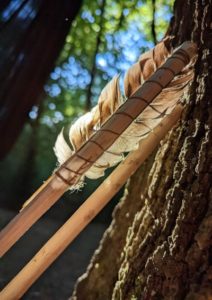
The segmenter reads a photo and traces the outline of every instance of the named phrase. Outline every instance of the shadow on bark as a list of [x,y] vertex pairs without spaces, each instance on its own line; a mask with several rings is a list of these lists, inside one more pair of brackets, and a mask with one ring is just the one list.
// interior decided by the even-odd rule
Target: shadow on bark
[[212,295],[212,261],[211,257],[212,243],[212,199],[210,191],[212,179],[211,172],[212,163],[211,158],[211,128],[212,112],[210,107],[212,74],[212,35],[210,27],[212,6],[210,1],[188,1],[176,0],[174,8],[174,16],[168,32],[175,37],[173,41],[175,46],[186,40],[192,40],[196,42],[199,49],[198,58],[195,69],[195,78],[186,99],[187,106],[182,119],[162,143],[154,158],[150,159],[130,180],[122,200],[115,210],[112,224],[106,232],[99,247],[93,257],[86,273],[79,279],[71,299],[77,300],[144,299],[211,299]]

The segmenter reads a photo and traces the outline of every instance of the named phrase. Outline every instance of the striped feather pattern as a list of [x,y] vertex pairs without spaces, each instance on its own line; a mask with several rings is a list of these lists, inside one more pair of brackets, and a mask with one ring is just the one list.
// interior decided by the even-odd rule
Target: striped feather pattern
[[[171,112],[182,96],[186,92],[188,84],[193,79],[193,64],[192,62],[181,71],[172,81],[154,100],[124,132],[115,142],[95,163],[85,174],[86,177],[94,179],[103,176],[106,169],[115,165],[121,161],[125,152],[129,152],[136,149],[140,140],[148,135],[160,123],[163,118]],[[69,147],[64,138],[62,130],[57,139],[55,145],[54,150],[60,165],[64,162],[94,133],[99,129],[102,125],[117,109],[123,102],[119,85],[119,76],[115,76],[105,87],[100,94],[97,105],[89,112],[82,116],[70,127],[69,134],[70,142],[74,150]],[[141,55],[138,62],[133,65],[127,72],[124,80],[125,96],[128,98],[162,65],[172,52],[170,45],[171,38],[167,37],[152,49]],[[73,188],[77,188],[83,184],[84,176],[78,186]]]

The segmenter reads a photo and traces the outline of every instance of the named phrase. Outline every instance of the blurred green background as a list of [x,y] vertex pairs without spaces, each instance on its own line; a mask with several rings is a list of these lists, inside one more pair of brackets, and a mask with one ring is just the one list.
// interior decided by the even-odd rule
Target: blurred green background
[[[154,46],[164,36],[172,14],[173,0],[123,0],[119,1],[111,0],[100,0],[96,1],[84,0],[78,13],[72,23],[59,56],[56,61],[47,81],[43,87],[42,100],[39,105],[34,105],[31,109],[20,135],[11,150],[0,163],[0,194],[1,206],[13,210],[19,210],[22,204],[52,173],[56,166],[56,160],[53,149],[56,138],[62,127],[68,125],[81,115],[87,111],[97,103],[98,96],[105,85],[115,74],[120,73],[121,86],[123,92],[123,81],[124,73],[138,58],[142,52]],[[103,178],[97,180],[87,180],[83,191],[67,192],[49,214],[53,217],[60,218],[65,218],[73,212],[101,182]],[[15,0],[1,12],[1,23],[3,24],[15,9],[19,8],[23,19],[29,12],[26,5],[33,1],[19,1]],[[118,201],[122,192],[116,198],[106,209],[100,217],[101,222],[109,221],[114,204]],[[23,6],[20,10],[20,3]]]
[[[114,75],[120,74],[120,82],[123,95],[123,80],[125,72],[139,58],[140,54],[152,47],[165,36],[172,14],[173,0],[71,0],[0,0],[0,142],[0,227],[3,228],[15,215],[25,201],[54,171],[57,164],[53,149],[56,137],[64,126],[68,126],[97,103],[98,96],[103,88]],[[123,188],[95,219],[49,269],[41,277],[26,294],[22,299],[49,299],[53,300],[66,299],[70,296],[76,280],[85,270],[93,253],[96,248],[103,233],[110,223],[113,209],[123,193]],[[87,180],[83,190],[72,192],[68,191],[14,246],[1,260],[0,269],[0,288],[4,287],[45,242],[99,185],[104,178],[97,180]],[[107,170],[107,175],[113,170]]]

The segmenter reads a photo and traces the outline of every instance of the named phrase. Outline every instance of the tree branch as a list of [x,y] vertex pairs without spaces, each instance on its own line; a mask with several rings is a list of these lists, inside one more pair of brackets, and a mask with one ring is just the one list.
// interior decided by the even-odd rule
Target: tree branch
[[91,76],[91,79],[87,89],[86,97],[85,110],[88,111],[91,109],[92,104],[91,100],[92,94],[92,88],[96,74],[97,69],[96,66],[96,57],[99,51],[99,49],[101,42],[101,37],[103,30],[103,24],[105,8],[106,4],[106,0],[103,0],[101,6],[100,10],[101,10],[99,26],[100,26],[100,29],[97,36],[96,43],[96,47],[93,55],[92,62],[92,67],[90,72]]
[[152,36],[155,46],[157,43],[157,39],[155,19],[156,7],[156,0],[152,0],[152,16],[151,31]]

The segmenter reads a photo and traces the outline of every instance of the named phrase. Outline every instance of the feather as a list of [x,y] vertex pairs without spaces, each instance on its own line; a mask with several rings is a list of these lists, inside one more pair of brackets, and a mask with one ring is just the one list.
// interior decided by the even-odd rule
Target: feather
[[96,116],[97,120],[96,121],[100,126],[107,120],[110,115],[114,113],[121,104],[122,103],[122,99],[119,84],[119,76],[114,76],[112,80],[105,86],[100,95],[98,100],[98,104],[96,107]]
[[[193,64],[191,61],[172,81],[154,100],[151,104],[147,106],[144,110],[118,138],[109,149],[105,151],[102,155],[85,174],[86,177],[94,179],[98,178],[104,175],[105,169],[114,166],[122,160],[125,152],[129,152],[136,149],[140,140],[148,135],[161,121],[164,117],[170,113],[179,101],[180,98],[187,89],[188,84],[193,77]],[[89,112],[82,116],[70,127],[69,134],[70,142],[74,150],[70,149],[63,136],[63,129],[58,137],[54,149],[56,155],[58,159],[59,164],[61,164],[87,141],[89,137],[97,131],[102,125],[118,108],[123,102],[119,85],[119,76],[115,76],[105,87],[100,94],[97,105]],[[153,48],[140,56],[139,61],[132,66],[127,72],[124,80],[125,96],[130,97],[165,61],[172,54],[171,43],[171,37],[167,37]],[[80,187],[83,184],[84,176],[80,180]]]
[[72,152],[71,148],[69,146],[65,140],[64,136],[63,129],[62,130],[58,136],[56,140],[55,146],[54,149],[55,155],[56,155],[58,159],[58,163],[61,165],[62,164],[71,156]]

